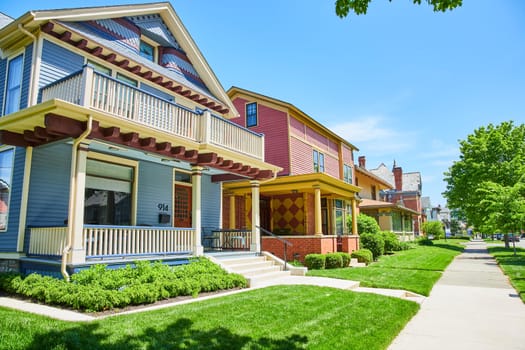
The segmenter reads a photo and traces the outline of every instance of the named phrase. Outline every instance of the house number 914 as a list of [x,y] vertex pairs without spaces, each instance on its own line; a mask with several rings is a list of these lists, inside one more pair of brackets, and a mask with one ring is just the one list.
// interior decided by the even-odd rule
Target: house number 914
[[163,203],[159,203],[157,206],[160,211],[169,211],[169,207],[168,204]]

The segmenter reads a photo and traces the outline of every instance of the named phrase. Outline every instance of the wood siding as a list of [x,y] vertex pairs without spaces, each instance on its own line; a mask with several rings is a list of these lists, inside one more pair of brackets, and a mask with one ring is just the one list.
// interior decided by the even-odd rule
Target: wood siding
[[291,175],[309,174],[313,172],[313,161],[312,146],[294,137],[290,137],[291,145],[290,149],[291,151],[292,164]]
[[0,62],[0,116],[3,116],[4,110],[4,104],[6,76],[7,63],[7,59],[1,59]]
[[[290,174],[290,157],[289,150],[287,113],[272,108],[261,103],[258,103],[258,125],[248,128],[254,132],[263,133],[265,136],[265,161],[272,164],[282,167],[284,169],[277,175],[286,175]],[[246,127],[245,107],[246,103],[255,102],[240,98],[236,98],[233,102],[240,115],[238,118],[231,119],[232,122]]]
[[68,75],[77,71],[81,70],[84,64],[84,57],[68,50],[54,43],[44,40],[43,44],[41,65],[40,72],[39,88],[51,83]]
[[24,54],[23,71],[21,91],[20,102],[20,109],[27,108],[29,103],[29,92],[31,77],[32,54],[33,52],[33,43],[32,45],[27,46]]
[[201,223],[202,227],[210,227],[219,228],[221,220],[220,214],[221,214],[220,206],[221,198],[221,185],[218,183],[212,183],[210,175],[203,175],[202,178],[201,219]]
[[[137,212],[137,218],[136,222],[138,225],[159,226],[170,226],[173,221],[173,169],[170,167],[144,161],[139,162],[138,175]],[[164,224],[159,224],[159,213],[171,215],[171,222]],[[167,211],[160,211],[159,204],[165,204],[169,207]]]

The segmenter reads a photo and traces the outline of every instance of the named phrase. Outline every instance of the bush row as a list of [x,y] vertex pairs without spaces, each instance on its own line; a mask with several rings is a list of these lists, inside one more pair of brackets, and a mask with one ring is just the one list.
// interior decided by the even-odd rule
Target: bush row
[[0,290],[13,294],[22,295],[47,304],[65,306],[80,310],[91,311],[101,311],[133,305],[152,303],[164,299],[180,296],[196,296],[201,292],[207,292],[246,287],[247,281],[243,276],[236,274],[229,274],[217,265],[204,258],[196,258],[186,265],[181,265],[172,267],[161,263],[137,262],[135,267],[128,266],[121,269],[107,269],[105,265],[97,265],[71,276],[71,282],[37,274],[31,274],[25,277],[14,274],[0,274]]
[[350,254],[343,252],[333,252],[335,253],[319,254],[309,254],[305,256],[305,266],[309,269],[329,269],[347,267],[349,266],[351,257]]
[[380,256],[384,254],[402,250],[407,250],[412,246],[406,242],[400,242],[396,234],[390,231],[382,231],[378,233],[364,233],[360,235],[360,244],[362,248],[367,249],[371,251],[373,255],[373,260],[377,260]]
[[369,264],[373,261],[373,256],[372,252],[368,249],[361,249],[354,251],[351,253],[351,257],[354,258],[358,259],[358,262],[362,263]]

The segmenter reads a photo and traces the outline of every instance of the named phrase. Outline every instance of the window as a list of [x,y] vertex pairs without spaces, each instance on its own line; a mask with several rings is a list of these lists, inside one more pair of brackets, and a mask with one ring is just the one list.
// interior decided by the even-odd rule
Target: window
[[321,173],[325,171],[324,162],[324,154],[315,150],[313,152],[313,160],[314,172],[321,172]]
[[257,119],[257,104],[258,103],[255,102],[246,104],[246,127],[251,127],[256,126],[258,122]]
[[88,59],[87,64],[93,67],[94,71],[107,75],[111,76],[112,71],[111,69],[107,67],[90,60],[89,61]]
[[7,82],[6,91],[4,113],[6,115],[18,111],[20,107],[21,87],[22,78],[23,60],[23,55],[19,55],[9,61],[8,66]]
[[352,167],[348,165],[344,164],[344,182],[347,183],[352,184]]
[[155,61],[155,50],[154,46],[149,44],[144,41],[141,40],[140,43],[140,50],[139,52],[140,56],[141,56],[153,62]]
[[371,198],[372,200],[376,200],[377,197],[376,192],[377,192],[376,187],[377,186],[373,185],[371,187]]
[[336,234],[338,235],[342,235],[345,231],[345,211],[342,200],[335,200],[334,203],[335,218],[335,222]]
[[132,193],[134,173],[133,167],[92,159],[87,159],[86,181],[84,223],[88,224],[109,225],[131,225],[132,221]]
[[6,231],[7,227],[9,210],[10,195],[12,186],[13,169],[14,153],[14,148],[0,150],[0,231]]
[[119,73],[117,73],[116,78],[118,80],[126,83],[135,87],[138,87],[138,83],[137,81]]

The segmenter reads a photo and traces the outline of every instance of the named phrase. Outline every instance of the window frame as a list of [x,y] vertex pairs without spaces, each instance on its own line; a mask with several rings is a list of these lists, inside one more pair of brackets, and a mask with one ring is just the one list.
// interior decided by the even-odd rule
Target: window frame
[[7,147],[0,147],[0,153],[8,152],[12,152],[11,166],[9,183],[7,185],[11,186],[8,193],[6,205],[7,209],[5,216],[5,226],[3,229],[0,225],[0,233],[5,232],[7,232],[9,226],[9,222],[10,204],[12,192],[14,173],[15,160],[16,148],[14,147],[9,146]]
[[[144,58],[151,62],[156,63],[158,63],[158,44],[154,42],[154,41],[143,36],[141,36],[139,46],[139,53],[138,51],[139,56]],[[147,56],[143,55],[142,53],[142,49],[143,45],[150,47],[151,47],[152,51],[151,60],[149,55]]]
[[[2,107],[3,115],[7,115],[16,112],[20,110],[20,104],[21,100],[23,79],[24,61],[24,52],[19,52],[9,57],[6,63],[5,85],[4,96],[4,104]],[[10,74],[12,71],[11,63],[20,58],[20,76],[18,80],[17,91],[18,89],[18,97],[13,109],[8,110],[7,107],[8,107],[10,92],[14,89],[9,87],[10,78]]]
[[314,172],[319,173],[323,173],[325,172],[324,153],[323,153],[316,149],[314,149],[313,152],[313,168]]
[[[256,102],[250,102],[245,104],[245,111],[246,127],[254,127],[258,125],[258,103]],[[255,106],[254,115],[253,113],[249,113],[249,108],[253,106]],[[249,122],[251,118],[255,117],[255,123]]]
[[[126,159],[106,154],[95,152],[89,152],[87,159],[90,159],[102,162],[104,162],[121,166],[131,167],[133,170],[133,178],[131,182],[131,211],[130,216],[131,220],[131,226],[135,226],[136,224],[137,203],[138,193],[139,164],[139,162],[134,160]],[[86,166],[86,177],[88,174]],[[84,192],[88,187],[84,186],[85,187]]]
[[353,184],[353,169],[350,165],[346,164],[344,164],[343,167],[343,180],[344,182],[349,184]]

